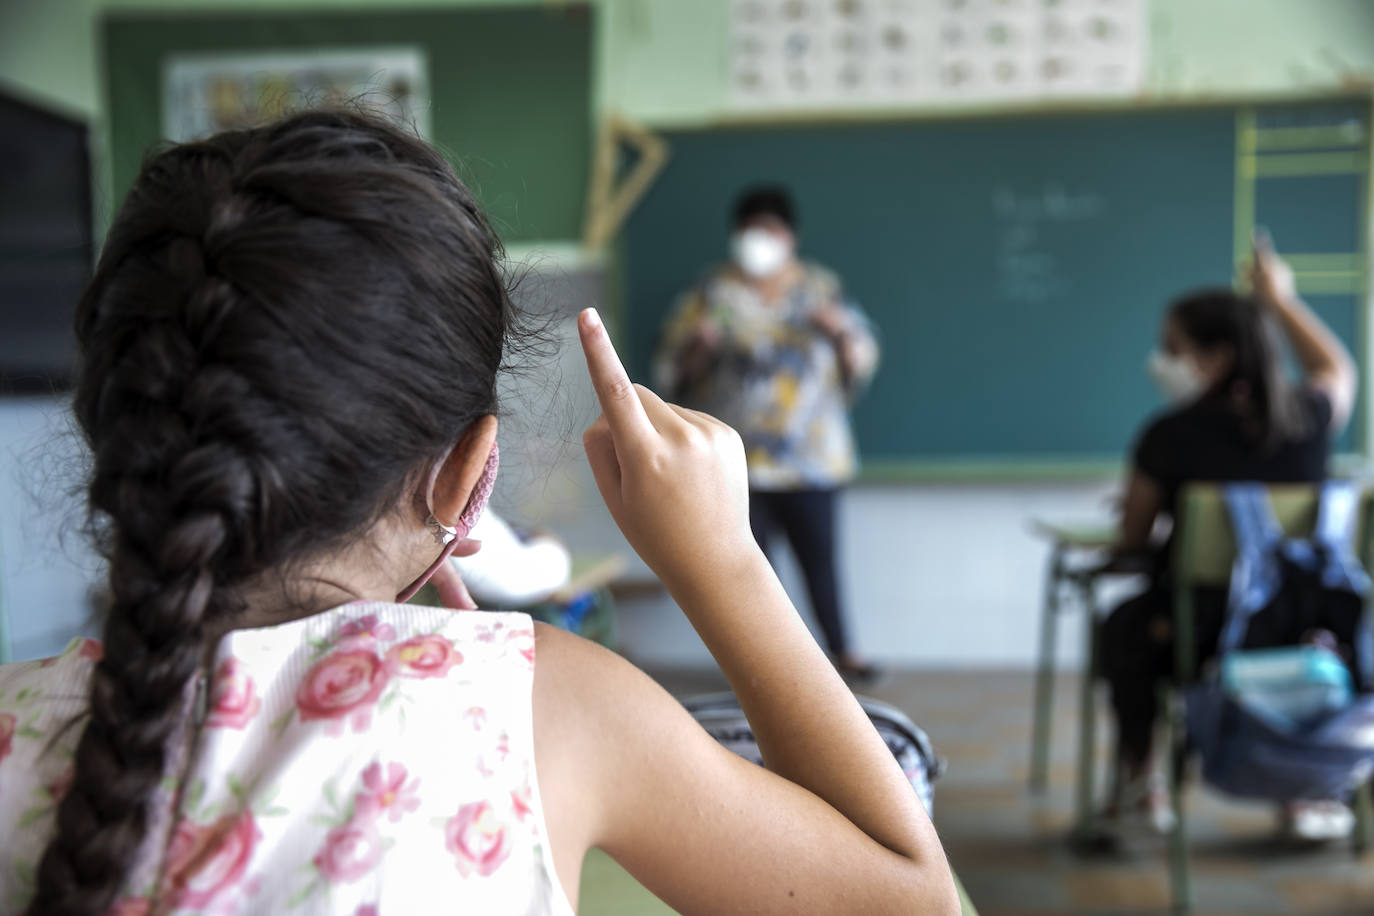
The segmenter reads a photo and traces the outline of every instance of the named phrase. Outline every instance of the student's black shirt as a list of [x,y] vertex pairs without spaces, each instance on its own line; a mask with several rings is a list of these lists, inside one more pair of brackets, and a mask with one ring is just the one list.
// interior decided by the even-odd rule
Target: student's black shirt
[[1325,480],[1330,447],[1331,403],[1324,393],[1307,388],[1299,395],[1305,430],[1302,436],[1267,450],[1257,445],[1247,433],[1245,420],[1224,397],[1207,397],[1158,417],[1147,425],[1137,442],[1133,456],[1136,468],[1161,486],[1164,510],[1173,516],[1180,488],[1187,482],[1257,481],[1267,483],[1313,483]]

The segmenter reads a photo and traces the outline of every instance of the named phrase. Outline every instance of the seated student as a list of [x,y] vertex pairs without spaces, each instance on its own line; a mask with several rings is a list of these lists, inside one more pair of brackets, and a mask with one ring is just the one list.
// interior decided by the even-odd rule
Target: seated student
[[[1156,552],[1149,589],[1119,606],[1103,624],[1100,671],[1110,684],[1118,738],[1117,783],[1104,815],[1110,819],[1142,815],[1158,829],[1167,829],[1173,819],[1162,787],[1150,774],[1152,736],[1156,721],[1156,684],[1173,670],[1172,611],[1167,548],[1151,539],[1158,519],[1173,517],[1181,486],[1192,481],[1321,482],[1326,476],[1331,441],[1346,427],[1356,394],[1357,376],[1353,361],[1340,341],[1296,295],[1292,272],[1263,239],[1257,239],[1252,268],[1253,298],[1222,289],[1192,293],[1170,306],[1161,329],[1161,348],[1151,356],[1150,373],[1175,406],[1146,425],[1135,447],[1122,518],[1121,549],[1125,553]],[[1226,599],[1224,589],[1199,590],[1195,640],[1202,658],[1217,645]],[[1286,336],[1305,374],[1300,383],[1289,379],[1282,357],[1282,336]],[[1317,815],[1324,806],[1307,806],[1306,814]]]
[[601,846],[676,910],[711,913],[954,913],[959,901],[936,834],[898,765],[790,604],[750,533],[745,462],[739,438],[726,426],[631,385],[594,311],[579,320],[590,376],[605,413],[585,434],[587,455],[611,515],[691,620],[739,694],[770,769],[745,762],[713,741],[665,691],[616,655],[518,614],[469,613],[396,604],[445,561],[480,512],[495,473],[496,379],[513,321],[493,234],[471,195],[437,151],[401,131],[355,113],[315,112],[162,150],[148,160],[113,224],[74,323],[83,360],[73,409],[94,455],[88,496],[108,562],[113,601],[101,643],[78,642],[57,659],[0,667],[0,892],[5,911],[39,915],[155,912],[571,914],[584,851]]

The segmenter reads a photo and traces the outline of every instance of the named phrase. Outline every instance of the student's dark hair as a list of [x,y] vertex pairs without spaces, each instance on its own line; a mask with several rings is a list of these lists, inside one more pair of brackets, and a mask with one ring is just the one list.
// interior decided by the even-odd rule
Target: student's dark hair
[[1181,333],[1203,351],[1226,347],[1234,356],[1230,375],[1216,386],[1212,394],[1242,406],[1248,431],[1256,447],[1269,450],[1307,434],[1307,424],[1297,390],[1288,377],[1284,363],[1281,333],[1273,317],[1255,300],[1224,287],[1191,292],[1171,305],[1169,315]]
[[739,228],[756,218],[762,216],[774,217],[781,221],[791,230],[795,231],[798,224],[795,204],[788,190],[780,185],[759,185],[745,189],[736,199],[733,210],[733,227]]
[[414,136],[356,111],[312,111],[270,124],[163,149],[149,157],[110,229],[95,275],[78,304],[75,327],[82,359],[73,408],[93,456],[88,501],[108,569],[111,604],[103,630],[104,654],[90,678],[89,710],[74,758],[74,780],[57,808],[55,833],[40,861],[30,915],[103,914],[125,882],[150,824],[150,804],[170,756],[167,744],[188,714],[187,698],[202,666],[206,637],[243,610],[234,594],[244,582],[280,572],[353,540],[398,506],[416,479],[477,419],[496,410],[496,378],[513,315],[499,264],[500,246],[476,202],[441,155]]

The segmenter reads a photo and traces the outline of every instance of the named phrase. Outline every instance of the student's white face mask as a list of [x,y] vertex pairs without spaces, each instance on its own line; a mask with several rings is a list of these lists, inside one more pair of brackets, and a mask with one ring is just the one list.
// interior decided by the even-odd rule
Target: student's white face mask
[[750,228],[735,233],[731,240],[731,252],[735,261],[746,275],[758,279],[771,276],[784,266],[791,254],[790,245],[776,234],[761,228]]
[[1193,361],[1186,357],[1172,354],[1156,349],[1149,356],[1147,367],[1150,377],[1163,394],[1172,402],[1178,404],[1190,403],[1202,395],[1207,387],[1206,381]]

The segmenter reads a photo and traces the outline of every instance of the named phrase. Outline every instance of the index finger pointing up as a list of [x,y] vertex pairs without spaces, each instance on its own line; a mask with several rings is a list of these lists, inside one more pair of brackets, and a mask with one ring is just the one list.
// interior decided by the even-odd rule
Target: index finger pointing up
[[615,440],[624,443],[652,433],[653,429],[636,390],[624,368],[595,309],[589,307],[580,313],[578,323],[580,338],[592,383]]

